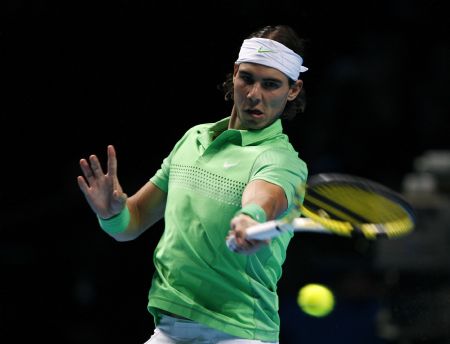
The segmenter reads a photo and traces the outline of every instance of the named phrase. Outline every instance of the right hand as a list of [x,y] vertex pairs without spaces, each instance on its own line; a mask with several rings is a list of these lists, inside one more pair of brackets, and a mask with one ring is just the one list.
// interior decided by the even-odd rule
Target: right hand
[[106,219],[111,217],[121,212],[126,205],[127,196],[123,191],[119,183],[117,176],[117,162],[115,149],[111,144],[107,148],[108,159],[107,164],[107,173],[104,175],[100,162],[96,155],[91,155],[88,162],[85,158],[80,160],[80,166],[84,176],[77,176],[78,184],[92,210],[100,217]]
[[234,237],[234,241],[233,246],[228,248],[233,249],[234,252],[246,255],[251,255],[270,243],[270,239],[264,240],[252,240],[247,238],[246,229],[251,226],[258,224],[258,222],[253,219],[249,216],[245,214],[239,214],[231,220],[230,224],[231,228],[226,238],[227,241],[232,237]]

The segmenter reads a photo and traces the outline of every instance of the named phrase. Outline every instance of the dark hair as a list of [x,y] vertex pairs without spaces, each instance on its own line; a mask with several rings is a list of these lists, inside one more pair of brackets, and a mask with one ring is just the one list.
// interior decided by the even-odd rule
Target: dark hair
[[[292,50],[304,58],[305,50],[306,40],[300,38],[292,28],[286,25],[277,25],[275,26],[266,26],[252,33],[248,38],[256,37],[263,38],[268,38],[279,42]],[[305,92],[303,86],[301,91],[297,97],[293,101],[287,102],[286,106],[280,118],[289,120],[294,118],[299,113],[304,112],[306,104]],[[233,100],[233,74],[231,73],[227,75],[221,87],[225,95],[226,100]],[[289,79],[289,85],[292,86],[296,80]]]

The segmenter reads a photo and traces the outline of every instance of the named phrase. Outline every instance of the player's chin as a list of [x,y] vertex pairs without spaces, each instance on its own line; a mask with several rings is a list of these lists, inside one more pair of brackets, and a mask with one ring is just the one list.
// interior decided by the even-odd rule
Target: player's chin
[[251,130],[258,130],[263,128],[267,126],[268,124],[266,117],[263,115],[248,115],[245,121],[245,125],[246,129]]

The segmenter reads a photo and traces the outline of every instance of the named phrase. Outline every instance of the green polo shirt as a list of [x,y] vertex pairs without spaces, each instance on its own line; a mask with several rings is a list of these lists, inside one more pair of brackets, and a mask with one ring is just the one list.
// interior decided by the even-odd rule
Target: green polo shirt
[[165,215],[165,230],[154,252],[155,272],[149,294],[148,308],[158,322],[160,309],[177,314],[238,337],[268,341],[278,341],[279,331],[278,299],[276,291],[291,234],[285,233],[254,254],[246,256],[232,252],[227,248],[225,239],[229,230],[232,217],[241,207],[241,199],[244,188],[252,180],[261,179],[278,185],[284,189],[288,202],[292,202],[296,185],[306,181],[307,173],[306,165],[300,158],[283,132],[280,119],[262,130],[227,130],[229,117],[213,124],[201,124],[190,129],[177,143],[151,180],[157,186],[168,194]]

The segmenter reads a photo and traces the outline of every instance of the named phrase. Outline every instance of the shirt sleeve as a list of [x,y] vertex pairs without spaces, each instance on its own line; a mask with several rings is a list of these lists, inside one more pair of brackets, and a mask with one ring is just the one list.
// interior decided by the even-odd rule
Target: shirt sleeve
[[288,203],[289,208],[292,204],[296,190],[301,185],[305,185],[308,173],[307,166],[303,160],[299,158],[296,152],[283,149],[276,149],[272,148],[261,153],[255,161],[251,174],[250,181],[258,179],[264,180],[279,186],[284,189]]
[[185,141],[200,125],[198,125],[193,127],[186,131],[182,138],[176,143],[172,150],[169,154],[163,161],[160,167],[156,172],[150,179],[150,181],[163,191],[167,193],[168,191],[170,171],[172,158],[175,155],[179,148]]

